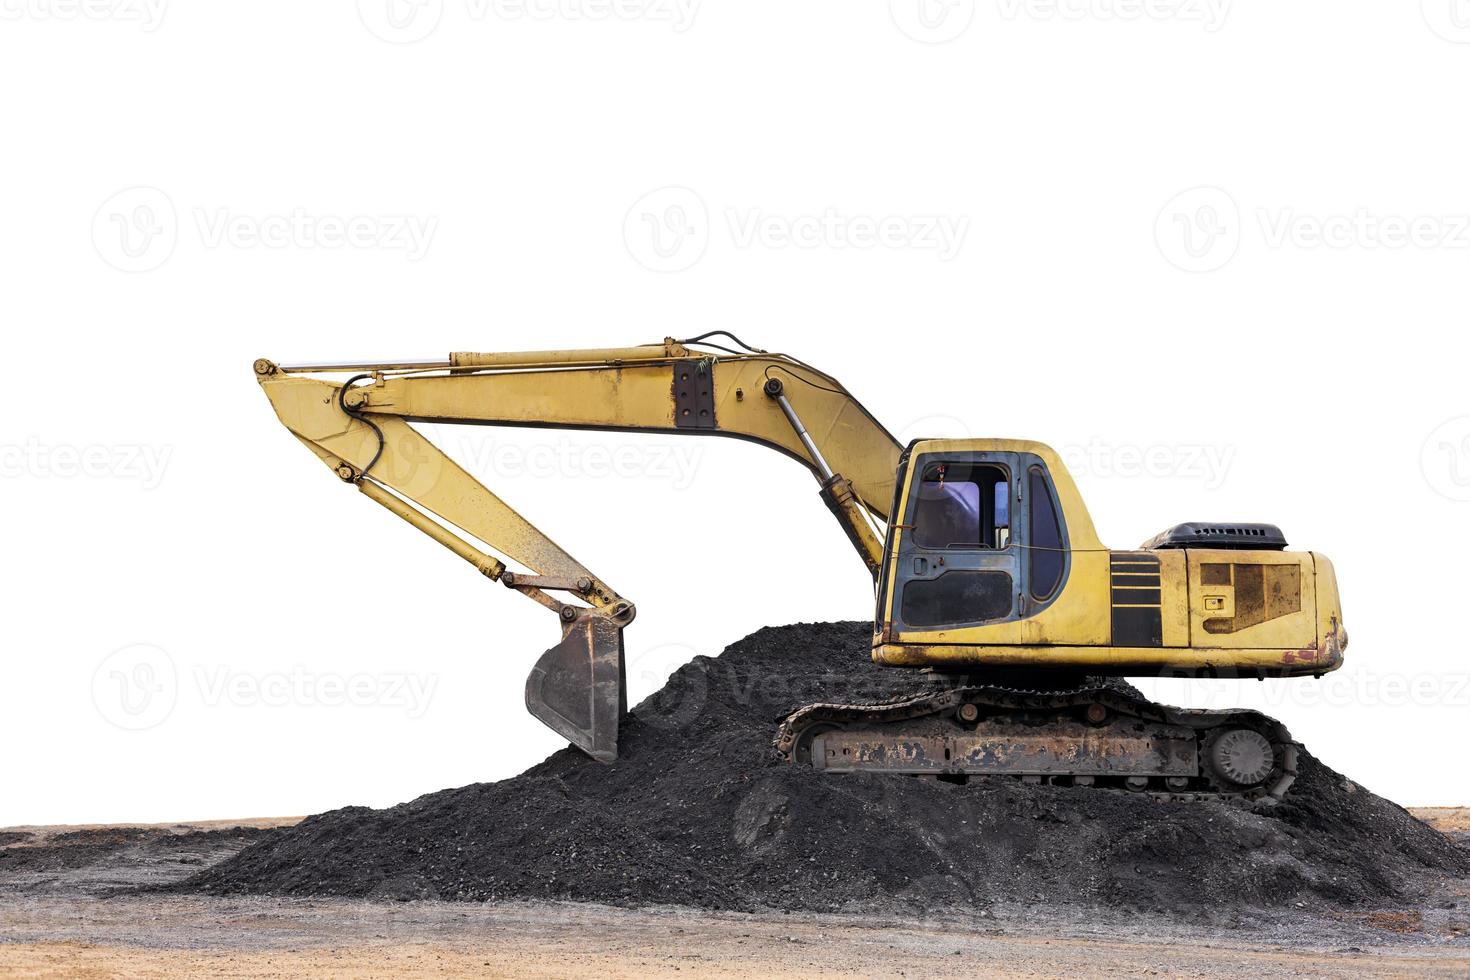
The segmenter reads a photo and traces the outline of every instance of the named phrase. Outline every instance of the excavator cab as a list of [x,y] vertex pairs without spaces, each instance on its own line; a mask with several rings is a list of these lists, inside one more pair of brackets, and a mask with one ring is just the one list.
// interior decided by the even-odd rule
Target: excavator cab
[[1069,565],[1065,524],[1058,509],[1046,461],[1032,451],[951,450],[919,453],[913,464],[895,533],[890,539],[892,604],[888,621],[898,634],[948,630],[1023,619],[1041,611],[1059,593]]
[[873,658],[883,664],[969,671],[989,667],[1111,675],[1295,676],[1324,673],[1340,665],[1346,641],[1333,565],[1317,552],[1289,552],[1279,529],[1265,524],[1186,524],[1170,529],[1131,551],[1111,551],[1101,543],[1084,502],[1059,456],[1044,444],[1012,440],[925,440],[912,443],[901,458],[880,583]]

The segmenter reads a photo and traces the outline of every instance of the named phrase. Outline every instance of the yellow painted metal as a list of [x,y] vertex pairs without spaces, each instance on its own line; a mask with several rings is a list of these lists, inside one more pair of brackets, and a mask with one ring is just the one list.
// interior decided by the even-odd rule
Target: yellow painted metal
[[[1188,586],[1192,644],[1201,649],[1240,649],[1264,647],[1299,650],[1316,642],[1317,614],[1313,557],[1310,553],[1189,549]],[[1202,584],[1201,573],[1203,568],[1241,568],[1291,572],[1297,586],[1295,599],[1287,609],[1267,612],[1260,622],[1222,630],[1211,625],[1240,618],[1245,611],[1239,585]],[[1229,608],[1208,608],[1207,600],[1224,600],[1219,604]]]
[[[886,519],[901,447],[835,379],[781,354],[719,354],[694,350],[668,338],[662,344],[593,350],[508,353],[453,353],[441,364],[417,370],[401,370],[402,363],[378,365],[342,362],[337,370],[370,375],[370,382],[343,392],[340,384],[302,375],[328,372],[331,366],[305,365],[295,374],[263,359],[254,368],[281,421],[339,475],[360,485],[367,495],[484,571],[483,551],[434,521],[436,517],[544,577],[592,582],[584,598],[625,622],[627,602],[407,424],[420,421],[733,436],[766,445],[792,457],[820,477],[819,467],[779,406],[763,392],[768,379],[781,379],[806,428],[838,474],[822,487],[859,556],[874,570],[881,562],[882,544],[870,521]],[[706,379],[711,412],[697,425],[678,407],[677,379]],[[515,586],[540,601],[546,598],[536,588]]]
[[[454,422],[732,436],[757,442],[796,458],[815,473],[816,466],[777,404],[762,393],[768,377],[782,378],[788,395],[833,470],[848,480],[862,506],[881,520],[887,518],[901,446],[832,377],[772,355],[732,356],[712,359],[709,353],[548,370],[536,369],[396,376],[364,388],[363,410],[374,416],[394,416],[415,421]],[[701,363],[712,372],[715,425],[707,429],[679,427],[672,395],[674,365],[698,370]]]
[[493,580],[499,580],[505,571],[505,564],[486,554],[384,488],[371,479],[367,478],[358,481],[357,486],[363,494],[381,505],[477,568],[480,572]]
[[667,338],[663,344],[632,347],[565,351],[501,352],[482,353],[462,352],[450,353],[449,362],[456,368],[501,368],[563,366],[584,366],[607,367],[623,364],[702,356]]
[[883,562],[883,542],[873,530],[850,482],[841,476],[835,476],[824,485],[823,492],[831,508],[838,512],[839,521],[848,529],[852,543],[876,580],[882,574]]
[[[626,601],[402,419],[375,416],[373,421],[383,433],[381,456],[372,467],[370,479],[412,502],[420,512],[418,519],[410,519],[394,505],[389,508],[424,531],[425,513],[432,514],[507,557],[542,575],[590,579],[591,585],[584,596],[594,607],[609,608]],[[281,421],[334,472],[350,466],[349,475],[355,483],[378,451],[378,439],[369,423],[347,416],[337,405],[338,385],[310,378],[270,375],[259,378]],[[471,554],[451,544],[440,534],[431,535],[464,556]],[[365,491],[380,503],[385,502],[370,491]]]
[[1188,589],[1187,552],[1183,550],[1164,550],[1153,553],[1160,560],[1160,598],[1162,629],[1162,646],[1168,648],[1191,646],[1190,614],[1190,601]]
[[[1346,642],[1331,564],[1314,553],[1200,549],[1150,551],[1159,564],[1162,643],[1158,648],[1112,646],[1112,556],[1118,554],[1102,545],[1078,489],[1059,456],[1046,445],[1017,439],[923,440],[912,448],[913,455],[956,453],[1030,453],[1041,459],[1050,472],[1069,537],[1071,568],[1058,596],[1035,616],[977,626],[896,632],[892,625],[897,601],[897,556],[908,527],[903,518],[895,524],[889,542],[886,599],[875,634],[873,658],[891,666],[1075,668],[1111,674],[1208,673],[1278,676],[1316,675],[1339,667]],[[1223,619],[1224,609],[1206,609],[1206,601],[1239,591],[1201,584],[1201,568],[1207,565],[1260,569],[1261,621],[1210,630],[1205,623]],[[900,500],[908,500],[919,467],[910,466]]]
[[[1108,645],[1111,641],[1110,577],[1108,552],[1098,539],[1093,522],[1074,481],[1058,455],[1047,445],[1027,440],[991,439],[983,440],[923,440],[912,446],[912,455],[979,452],[1030,453],[1040,458],[1050,473],[1067,529],[1072,568],[1060,594],[1044,610],[1027,618],[974,627],[906,632],[900,642],[924,646],[950,647],[989,645],[1036,647],[1055,645],[1082,646]],[[883,620],[892,621],[892,606],[897,600],[897,562],[889,561],[886,595],[889,608],[883,611]],[[889,544],[889,557],[897,555],[910,528],[901,521],[894,527]],[[900,499],[909,500],[914,480],[918,478],[917,467],[910,466]],[[898,662],[882,645],[874,650],[874,658],[883,663]]]
[[[890,513],[902,447],[835,379],[781,354],[714,354],[666,339],[662,344],[586,351],[452,354],[435,369],[400,370],[390,365],[353,366],[372,375],[371,382],[344,394],[348,413],[337,402],[340,384],[283,372],[268,361],[257,362],[256,372],[281,421],[326,464],[379,503],[495,578],[505,567],[472,542],[477,542],[553,581],[588,581],[587,602],[612,614],[627,602],[413,429],[409,422],[467,423],[729,436],[753,441],[797,459],[821,479],[821,468],[779,405],[764,390],[776,379],[834,477],[824,482],[823,492],[858,553],[887,582],[874,637],[873,659],[889,665],[964,668],[988,666],[1077,669],[1106,673],[1209,673],[1281,676],[1319,673],[1339,667],[1346,642],[1335,576],[1329,561],[1317,554],[1264,551],[1159,550],[1160,647],[1113,646],[1113,553],[1103,545],[1077,486],[1057,453],[1039,442],[1005,439],[920,441],[914,455],[981,452],[1033,454],[1049,471],[1067,533],[1069,571],[1058,595],[1032,616],[978,626],[894,632],[898,553],[910,528]],[[708,385],[707,417],[698,423],[681,406],[678,379],[692,373]],[[899,500],[908,500],[917,469],[909,467]],[[560,604],[529,586],[522,590],[555,609]],[[889,522],[886,548],[871,525]]]
[[[1342,620],[1341,604],[1335,570],[1331,561],[1324,554],[1312,552],[1316,590],[1317,617],[1319,625],[1324,624],[1330,627],[1340,627]],[[1345,631],[1343,631],[1343,645],[1346,645]]]
[[1140,675],[1282,677],[1317,675],[1341,666],[1341,649],[1335,640],[1304,650],[1273,648],[1251,648],[1231,649],[1097,646],[941,645],[885,644],[875,648],[875,660],[890,667],[932,667],[959,670],[989,667],[1011,667],[1071,669],[1112,676],[1136,676]]

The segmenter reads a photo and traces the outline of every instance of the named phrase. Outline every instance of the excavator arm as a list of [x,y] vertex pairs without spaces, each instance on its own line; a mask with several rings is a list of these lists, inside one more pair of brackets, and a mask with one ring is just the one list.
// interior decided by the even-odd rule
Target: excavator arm
[[835,379],[787,355],[752,349],[725,333],[739,349],[709,342],[718,332],[684,341],[617,349],[515,353],[454,353],[441,360],[358,363],[279,364],[263,359],[255,363],[256,376],[282,423],[344,481],[476,567],[481,573],[553,610],[562,624],[562,641],[542,655],[527,681],[526,702],[531,713],[600,762],[616,760],[618,719],[626,710],[622,633],[636,608],[412,427],[412,421],[732,436],[753,441],[795,458],[818,478],[822,497],[875,578],[882,565],[882,524],[888,521],[901,446]]

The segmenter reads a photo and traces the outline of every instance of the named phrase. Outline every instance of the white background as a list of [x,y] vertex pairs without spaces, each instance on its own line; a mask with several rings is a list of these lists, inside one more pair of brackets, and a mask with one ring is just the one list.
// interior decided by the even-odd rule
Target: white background
[[[845,381],[896,434],[1035,437],[1067,453],[1105,542],[1127,548],[1178,520],[1267,520],[1336,561],[1353,645],[1332,683],[1150,684],[1175,702],[1265,707],[1331,764],[1404,804],[1470,803],[1462,746],[1470,704],[1463,622],[1470,534],[1470,400],[1465,389],[1470,6],[1459,2],[1232,4],[1219,0],[898,0],[502,2],[208,4],[135,0],[0,0],[3,323],[4,680],[0,684],[0,824],[300,814],[351,803],[388,805],[434,789],[513,775],[560,744],[522,710],[523,675],[557,633],[549,614],[488,581],[343,486],[277,424],[250,371],[252,359],[364,358],[645,343],[721,327],[813,361]],[[740,441],[442,429],[429,433],[641,608],[628,637],[635,700],[694,653],[711,654],[762,624],[871,616],[867,578],[799,465]],[[603,452],[640,471],[618,478]],[[946,246],[929,228],[963,229]]]

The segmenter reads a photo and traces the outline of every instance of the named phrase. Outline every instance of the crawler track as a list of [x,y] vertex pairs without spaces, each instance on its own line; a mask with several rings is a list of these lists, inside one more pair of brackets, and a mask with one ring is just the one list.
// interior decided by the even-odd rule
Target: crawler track
[[805,706],[786,718],[778,732],[775,749],[786,760],[837,773],[860,772],[930,775],[959,781],[973,775],[996,775],[1149,795],[1164,801],[1239,800],[1272,804],[1284,797],[1296,777],[1298,747],[1283,724],[1255,711],[1181,709],[1157,704],[1103,686],[1057,692],[985,686],[966,686],[889,702],[865,704],[819,703]]

